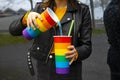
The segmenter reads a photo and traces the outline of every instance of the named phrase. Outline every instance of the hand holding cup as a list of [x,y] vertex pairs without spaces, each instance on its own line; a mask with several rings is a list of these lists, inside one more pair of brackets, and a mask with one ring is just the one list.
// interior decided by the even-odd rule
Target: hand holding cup
[[76,60],[77,52],[77,51],[74,46],[75,45],[71,45],[67,47],[69,48],[68,49],[69,51],[64,54],[66,54],[66,58],[70,60],[69,64],[71,65],[73,62],[74,61]]
[[45,10],[40,14],[36,12],[30,12],[27,19],[27,27],[22,31],[23,35],[26,39],[30,40],[36,37],[42,33],[48,30],[54,26],[58,21],[59,23],[59,21],[56,15],[52,10],[53,9],[47,8],[45,9],[47,10]]
[[[30,25],[34,31],[36,28],[38,28],[38,23],[37,25],[36,18],[37,18],[42,21],[42,18],[40,14],[36,12],[30,12],[27,19],[27,25],[28,29],[30,29]],[[35,27],[35,25],[36,25],[36,26]]]

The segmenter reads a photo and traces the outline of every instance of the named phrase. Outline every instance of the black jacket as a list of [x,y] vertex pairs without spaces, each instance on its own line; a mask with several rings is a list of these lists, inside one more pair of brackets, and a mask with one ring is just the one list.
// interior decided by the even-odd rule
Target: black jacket
[[[61,21],[62,26],[63,26],[63,30],[63,31],[66,36],[68,32],[68,28],[70,27],[66,28],[64,28],[64,27],[68,26],[70,26],[71,21],[73,18],[73,14],[75,14],[75,25],[76,23],[74,34],[73,36],[74,42],[73,42],[79,54],[79,60],[81,60],[85,59],[90,55],[91,51],[91,31],[92,33],[91,24],[91,19],[89,10],[88,6],[87,6],[83,4],[78,4],[77,3],[78,7],[79,8],[75,9],[69,5],[68,4],[68,8],[67,11],[65,15]],[[38,48],[36,47],[40,47],[40,52],[44,52],[47,55],[50,50],[51,46],[53,42],[53,38],[52,36],[57,33],[55,33],[55,29],[53,26],[53,28],[44,33],[41,34],[41,35],[34,39],[34,44],[33,42],[32,51],[34,48],[34,50]],[[9,28],[10,33],[15,36],[23,35],[22,34],[22,30],[26,27],[22,25],[21,20],[23,18],[19,18],[18,20],[13,21],[13,24],[12,22]],[[42,10],[38,3],[35,8],[34,11],[39,12],[37,13],[41,13],[43,11],[43,7]]]
[[[77,8],[75,10],[69,3],[68,5],[67,12],[66,12],[64,17],[62,18],[61,22],[63,30],[63,34],[66,35],[68,34],[69,27],[71,23],[71,20],[74,19],[74,14],[75,16],[75,25],[71,35],[72,35],[73,40],[72,43],[76,48],[79,54],[78,58],[76,62],[80,62],[78,68],[79,66],[80,70],[77,71],[80,71],[78,76],[80,77],[78,80],[82,79],[81,78],[81,65],[81,61],[87,58],[88,58],[91,53],[92,48],[91,41],[91,35],[92,31],[91,24],[91,20],[89,8],[88,6],[81,3],[76,3]],[[44,62],[46,60],[47,56],[51,49],[51,47],[53,44],[53,35],[59,35],[58,27],[56,28],[54,27],[49,30],[41,34],[37,37],[34,40],[33,45],[30,50],[33,54],[35,53],[39,53],[39,55],[37,56],[33,56],[39,58],[39,60]],[[19,19],[12,22],[14,23],[11,23],[9,30],[11,34],[15,36],[22,35],[22,30],[26,27],[22,25],[21,20],[22,18]],[[38,3],[35,8],[34,11],[39,12],[37,13],[42,13],[40,12],[44,11],[44,8],[41,8],[40,3]],[[52,5],[50,8],[53,9]],[[74,77],[76,77],[75,75]]]
[[108,6],[107,7],[105,11],[104,12],[104,20],[105,28],[107,33],[108,39],[109,45],[110,43],[110,48],[108,52],[108,64],[111,64],[120,63],[120,0],[112,0]]

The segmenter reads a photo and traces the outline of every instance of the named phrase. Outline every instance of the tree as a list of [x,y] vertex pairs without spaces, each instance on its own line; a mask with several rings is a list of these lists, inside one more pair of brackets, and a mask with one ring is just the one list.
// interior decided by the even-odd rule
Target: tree
[[103,10],[103,12],[106,6],[109,2],[111,0],[100,0],[100,4]]
[[31,0],[29,0],[31,5],[31,10],[33,10],[33,1]]
[[95,28],[95,24],[94,11],[94,4],[93,0],[90,0],[91,13],[92,17],[92,22],[93,28]]

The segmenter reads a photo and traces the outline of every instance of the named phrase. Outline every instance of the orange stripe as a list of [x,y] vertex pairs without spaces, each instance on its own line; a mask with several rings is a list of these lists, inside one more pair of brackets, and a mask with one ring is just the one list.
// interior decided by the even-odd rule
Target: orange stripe
[[43,20],[42,19],[43,26],[44,24],[46,28],[49,29],[52,27],[46,19],[44,15],[45,14],[41,14],[41,16]]
[[54,43],[54,48],[57,49],[67,49],[68,47],[69,45],[70,47],[71,43]]
[[38,18],[36,18],[36,22],[37,22],[39,27],[38,27],[41,32],[44,32],[48,30],[42,23]]

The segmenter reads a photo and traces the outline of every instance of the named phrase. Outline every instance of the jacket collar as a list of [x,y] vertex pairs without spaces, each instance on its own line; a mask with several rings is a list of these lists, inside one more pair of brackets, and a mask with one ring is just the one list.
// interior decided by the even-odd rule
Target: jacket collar
[[76,11],[76,9],[72,7],[72,6],[69,2],[67,5],[67,12],[72,12]]
[[68,2],[67,6],[67,10],[61,21],[60,20],[61,24],[63,24],[69,22],[73,19],[73,13],[75,13],[78,9],[79,11],[80,7],[79,3],[74,4],[76,5],[76,8],[72,7],[72,5]]
[[[65,14],[60,22],[62,23],[60,24],[63,24],[72,20],[73,16],[73,14],[76,10],[80,9],[80,7],[79,3],[74,4],[76,5],[76,8],[73,8],[71,4],[68,2],[67,6],[67,10]],[[52,3],[50,7],[52,10],[54,7],[54,5]],[[45,10],[45,8],[42,9]]]
[[75,3],[76,7],[77,8],[71,7],[73,6],[69,3],[71,2],[68,2],[67,7],[67,12],[73,12],[79,9],[80,8],[79,3],[80,2]]

